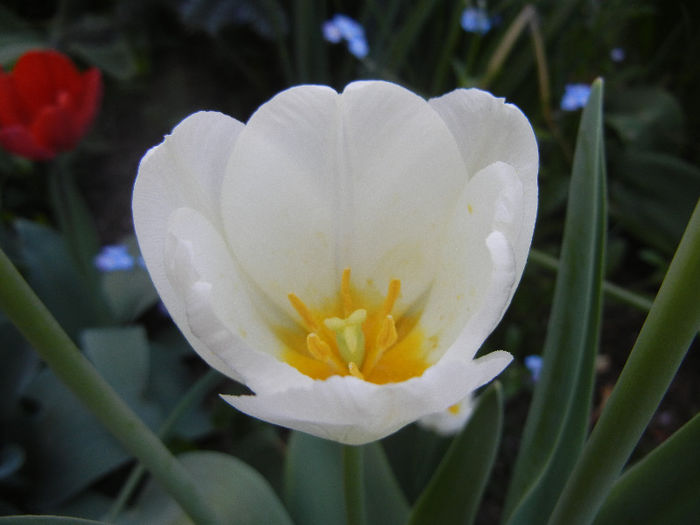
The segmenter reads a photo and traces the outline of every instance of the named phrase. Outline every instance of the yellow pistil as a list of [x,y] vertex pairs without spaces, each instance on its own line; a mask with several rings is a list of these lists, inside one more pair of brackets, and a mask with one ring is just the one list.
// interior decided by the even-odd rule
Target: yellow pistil
[[351,314],[345,319],[334,317],[325,319],[324,325],[335,333],[335,337],[338,350],[342,358],[349,363],[354,363],[358,366],[363,363],[365,354],[365,339],[361,324],[365,322],[367,315],[367,311],[363,309],[358,309]]
[[[401,290],[401,282],[397,279],[391,280],[383,302],[361,300],[356,289],[351,287],[349,267],[343,271],[340,285],[339,302],[333,307],[323,312],[312,311],[293,292],[288,295],[290,303],[301,319],[307,332],[305,339],[305,352],[300,352],[299,337],[292,332],[281,330],[279,335],[286,343],[287,350],[283,356],[286,361],[303,373],[317,379],[324,379],[332,375],[351,375],[359,379],[379,384],[400,381],[421,375],[429,365],[425,359],[424,338],[415,321],[408,318],[399,329],[392,312]],[[369,305],[378,303],[377,309],[355,308],[356,304]]]

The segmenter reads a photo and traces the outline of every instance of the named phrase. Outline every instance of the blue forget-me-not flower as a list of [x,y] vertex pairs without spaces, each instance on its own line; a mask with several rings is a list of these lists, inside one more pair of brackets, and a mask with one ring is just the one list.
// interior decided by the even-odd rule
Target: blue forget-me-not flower
[[485,9],[480,7],[469,7],[464,10],[461,17],[461,27],[467,32],[477,33],[482,35],[488,32],[492,27],[492,21],[489,17]]
[[618,47],[611,49],[610,55],[611,59],[615,62],[620,62],[624,60],[626,55],[625,50],[622,48]]
[[565,91],[560,104],[561,109],[565,111],[573,111],[581,108],[586,105],[591,89],[590,85],[586,84],[569,84],[565,86]]
[[529,370],[533,382],[537,382],[540,376],[541,370],[543,363],[541,356],[537,355],[527,355],[524,360],[525,367]]
[[364,29],[362,25],[352,18],[342,14],[336,14],[330,19],[324,22],[322,26],[323,35],[328,42],[335,43],[339,43],[344,39],[347,43],[348,50],[356,57],[361,59],[366,57],[369,52],[369,47],[365,35]]
[[94,262],[97,269],[103,272],[122,271],[131,270],[134,266],[134,259],[129,253],[126,245],[108,245],[103,247],[99,254],[95,257]]

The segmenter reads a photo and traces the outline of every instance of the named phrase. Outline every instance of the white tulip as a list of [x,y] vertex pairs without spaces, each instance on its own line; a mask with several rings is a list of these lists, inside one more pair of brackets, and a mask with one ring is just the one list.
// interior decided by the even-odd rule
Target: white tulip
[[142,159],[134,189],[133,208],[136,233],[148,270],[170,314],[196,351],[214,368],[249,387],[255,395],[223,396],[235,408],[260,419],[347,444],[360,444],[379,439],[428,414],[445,410],[500,373],[512,359],[510,354],[499,350],[474,360],[477,350],[500,320],[513,295],[526,261],[536,216],[538,151],[530,123],[516,107],[477,89],[459,89],[429,102],[397,85],[378,81],[350,83],[340,95],[329,87],[307,85],[287,89],[259,108],[246,124],[214,111],[191,114]]

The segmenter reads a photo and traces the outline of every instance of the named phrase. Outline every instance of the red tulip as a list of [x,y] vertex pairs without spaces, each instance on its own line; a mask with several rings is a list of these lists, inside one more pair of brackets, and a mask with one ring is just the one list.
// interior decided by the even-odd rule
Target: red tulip
[[34,50],[22,55],[11,72],[6,74],[0,66],[0,146],[13,153],[34,160],[49,160],[59,152],[73,149],[85,133],[95,117],[102,92],[102,82],[100,70],[92,68],[83,73],[79,72],[69,58],[59,52],[51,50]]

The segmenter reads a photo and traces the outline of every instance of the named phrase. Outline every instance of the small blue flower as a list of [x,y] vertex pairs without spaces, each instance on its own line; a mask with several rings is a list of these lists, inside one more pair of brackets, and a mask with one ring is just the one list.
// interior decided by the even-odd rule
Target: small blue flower
[[121,271],[130,270],[134,267],[134,258],[130,255],[126,246],[122,245],[108,245],[103,247],[99,254],[95,257],[94,262],[96,268],[103,272]]
[[334,43],[338,43],[344,40],[347,42],[348,50],[355,56],[361,59],[366,57],[370,53],[363,26],[353,19],[345,15],[337,14],[330,19],[326,21],[322,24],[322,31],[325,39],[329,42]]
[[322,29],[323,35],[325,40],[331,43],[336,44],[340,42],[344,38],[337,24],[332,19],[325,21],[322,25]]
[[611,59],[615,62],[620,62],[624,60],[626,56],[625,50],[619,47],[618,47],[611,49],[610,55]]
[[360,59],[365,58],[369,52],[369,48],[367,43],[364,38],[356,38],[348,41],[348,48],[351,54]]
[[586,105],[591,89],[590,85],[584,84],[569,84],[565,86],[565,91],[560,104],[561,109],[565,111],[573,111],[581,108]]
[[530,371],[531,377],[533,382],[537,382],[539,378],[543,362],[541,356],[537,355],[530,355],[525,357],[524,362],[526,368]]
[[492,21],[489,17],[485,9],[478,7],[469,7],[462,12],[461,23],[462,28],[467,32],[477,33],[482,35],[488,32],[492,27]]

